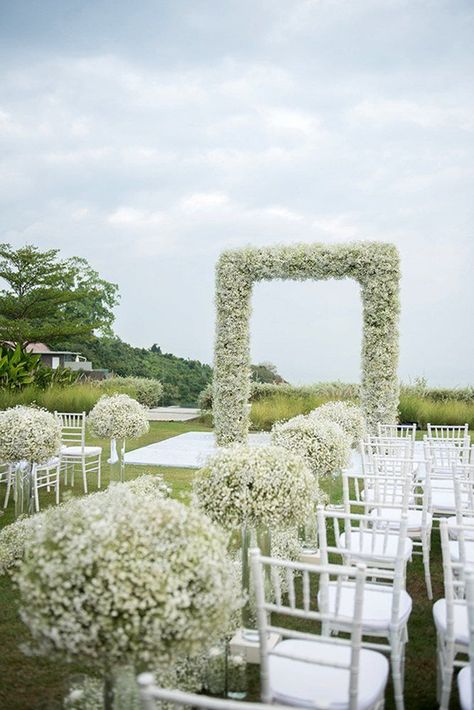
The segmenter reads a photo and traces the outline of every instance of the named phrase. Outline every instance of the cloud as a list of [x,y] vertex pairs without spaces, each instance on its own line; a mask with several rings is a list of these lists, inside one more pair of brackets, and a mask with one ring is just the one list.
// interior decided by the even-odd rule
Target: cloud
[[[222,249],[254,244],[381,239],[395,242],[402,255],[402,376],[424,373],[433,381],[448,383],[467,381],[473,337],[464,326],[459,304],[473,300],[472,186],[474,157],[472,77],[472,6],[466,2],[452,4],[387,0],[267,1],[229,0],[226,13],[216,15],[213,1],[142,3],[136,13],[120,0],[111,16],[105,0],[80,5],[72,18],[54,0],[45,0],[40,7],[19,0],[5,13],[0,32],[4,46],[0,87],[0,193],[3,227],[1,239],[16,244],[28,242],[85,256],[107,278],[119,282],[123,295],[117,322],[118,332],[143,346],[161,339],[166,350],[212,360],[214,263]],[[311,310],[290,297],[294,285],[278,284],[283,297],[254,297],[262,331],[252,333],[255,357],[275,361],[287,378],[302,381],[333,376],[336,361],[342,379],[357,379],[360,341],[355,334],[357,290],[326,286],[326,313],[312,322]],[[456,342],[455,352],[444,353],[428,313],[434,303],[444,324],[446,342]],[[308,286],[297,292],[317,302],[319,289]],[[305,334],[305,356],[298,359],[298,333]],[[290,343],[278,321],[294,323]],[[333,339],[331,354],[324,351],[324,332]],[[335,350],[345,351],[346,360],[337,360]],[[275,317],[271,300],[280,304]]]

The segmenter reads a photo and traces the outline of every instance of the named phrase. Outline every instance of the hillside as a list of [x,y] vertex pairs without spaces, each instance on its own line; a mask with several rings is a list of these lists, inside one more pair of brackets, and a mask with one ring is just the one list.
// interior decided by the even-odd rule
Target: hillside
[[124,342],[119,337],[101,337],[85,342],[79,342],[67,341],[55,346],[55,349],[64,349],[81,352],[88,360],[92,361],[94,368],[104,368],[120,376],[141,376],[159,379],[164,386],[163,405],[178,404],[185,406],[194,406],[200,393],[212,379],[212,368],[208,365],[196,360],[184,359],[169,353],[162,353],[160,347],[155,344],[150,349],[134,347]]

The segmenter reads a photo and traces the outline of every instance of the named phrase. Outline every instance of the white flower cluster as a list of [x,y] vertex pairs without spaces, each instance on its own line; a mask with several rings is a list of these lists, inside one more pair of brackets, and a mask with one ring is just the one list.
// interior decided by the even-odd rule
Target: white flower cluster
[[341,401],[330,401],[318,407],[310,412],[308,416],[313,419],[332,421],[339,425],[348,436],[351,442],[351,446],[356,446],[367,436],[367,427],[364,415],[361,408],[351,402]]
[[239,597],[232,578],[227,550],[227,537],[201,513],[175,501],[157,496],[138,495],[125,485],[115,485],[103,493],[73,500],[66,506],[52,508],[50,514],[32,528],[23,559],[14,577],[20,591],[21,617],[29,628],[39,652],[46,653],[57,651],[68,660],[78,658],[112,666],[131,663],[153,667],[186,653],[196,654],[225,628]]
[[273,425],[271,434],[273,443],[303,457],[314,474],[318,477],[337,473],[348,464],[350,453],[350,440],[339,425],[328,420],[318,420],[302,414],[285,422],[278,422]]
[[0,461],[10,463],[22,461],[27,461],[33,463],[45,463],[59,453],[61,442],[61,427],[54,415],[43,409],[37,407],[19,405],[0,412]]
[[[0,574],[11,571],[15,565],[23,556],[26,543],[32,531],[36,526],[44,524],[44,520],[52,514],[54,508],[50,507],[32,516],[23,516],[0,529]],[[130,490],[136,495],[141,495],[149,497],[166,498],[171,494],[171,489],[163,480],[161,476],[145,474],[125,483],[114,483],[110,485]],[[60,508],[66,508],[75,504],[73,498],[61,503]],[[90,495],[87,500],[99,496],[104,496],[104,491]]]
[[255,527],[265,526],[274,527],[290,527],[304,522],[314,509],[317,493],[317,486],[313,476],[301,457],[280,447],[271,445],[256,447],[248,447],[244,445],[238,445],[222,450],[208,460],[206,467],[199,471],[194,481],[193,492],[194,503],[218,524],[230,529],[246,524]]
[[361,405],[370,429],[375,429],[377,422],[396,422],[399,397],[399,388],[397,374],[398,354],[399,282],[400,276],[398,251],[394,245],[380,242],[361,242],[344,244],[304,244],[246,249],[224,252],[218,261],[216,276],[216,295],[217,317],[213,390],[213,413],[218,444],[225,445],[245,441],[248,433],[250,384],[250,365],[249,324],[251,313],[251,295],[254,282],[273,279],[314,280],[353,278],[360,283],[363,308],[363,331]]
[[137,438],[148,432],[149,426],[146,409],[135,400],[125,394],[116,394],[111,396],[103,395],[98,401],[91,411],[88,417],[89,428],[95,436],[102,438],[113,438],[118,439]]

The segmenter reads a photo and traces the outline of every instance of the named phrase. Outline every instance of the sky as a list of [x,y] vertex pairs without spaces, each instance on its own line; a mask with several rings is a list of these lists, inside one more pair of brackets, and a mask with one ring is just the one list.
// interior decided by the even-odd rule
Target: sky
[[[212,363],[214,333],[214,266],[221,251],[251,245],[378,240],[395,243],[401,254],[400,377],[406,382],[425,376],[433,386],[474,385],[474,82],[474,5],[471,0],[142,0],[133,4],[124,0],[0,0],[0,242],[60,249],[62,256],[84,256],[102,277],[119,284],[122,302],[116,310],[115,331],[123,340],[142,347],[158,343],[163,351]],[[360,380],[361,306],[358,285],[352,281],[276,282],[257,284],[253,293],[252,362],[272,361],[286,380],[296,384],[328,380]]]

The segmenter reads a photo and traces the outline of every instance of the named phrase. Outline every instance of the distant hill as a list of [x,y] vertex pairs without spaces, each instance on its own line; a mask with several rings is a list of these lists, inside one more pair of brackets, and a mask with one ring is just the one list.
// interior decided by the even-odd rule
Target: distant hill
[[[150,349],[134,347],[124,342],[120,338],[116,337],[98,337],[86,342],[70,341],[55,344],[55,348],[80,352],[98,369],[106,369],[120,376],[139,376],[160,379],[164,388],[162,405],[180,404],[182,406],[196,406],[199,395],[212,380],[212,367],[197,360],[185,359],[169,353],[163,353],[159,345],[155,344]],[[263,383],[280,383],[284,382],[271,363],[262,363],[257,365],[252,365],[252,381]]]
[[124,342],[119,337],[100,337],[87,342],[67,341],[55,346],[55,348],[81,352],[85,357],[93,363],[94,368],[106,369],[120,376],[139,376],[159,379],[164,386],[163,405],[178,404],[185,406],[194,406],[200,393],[212,379],[212,367],[197,360],[185,359],[169,353],[163,353],[158,345],[153,345],[150,349],[134,347]]

